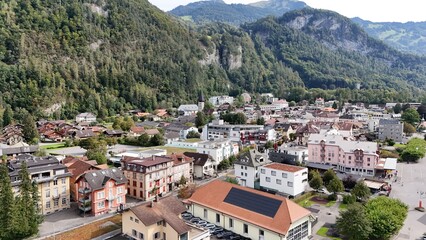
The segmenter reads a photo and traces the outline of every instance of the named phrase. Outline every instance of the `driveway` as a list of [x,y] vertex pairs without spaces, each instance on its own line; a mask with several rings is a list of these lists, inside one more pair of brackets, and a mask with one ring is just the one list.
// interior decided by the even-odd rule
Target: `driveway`
[[399,199],[410,207],[407,218],[399,234],[395,239],[419,239],[426,230],[426,214],[413,209],[419,205],[419,201],[423,201],[423,205],[425,208],[426,200],[426,158],[419,160],[419,163],[415,164],[397,163],[398,177],[398,182],[392,182],[392,190],[390,197]]

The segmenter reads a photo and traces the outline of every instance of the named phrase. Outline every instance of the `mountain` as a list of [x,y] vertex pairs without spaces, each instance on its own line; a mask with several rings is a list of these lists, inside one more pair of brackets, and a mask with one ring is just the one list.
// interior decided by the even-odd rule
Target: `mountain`
[[209,1],[202,1],[191,3],[187,5],[178,7],[170,11],[171,14],[179,17],[187,21],[193,22],[196,24],[204,24],[212,22],[221,22],[237,26],[246,22],[252,22],[269,15],[280,16],[284,13],[290,11],[303,8],[307,6],[304,2],[293,0],[270,0],[253,3],[248,5],[242,4],[227,4],[223,1],[211,0]]
[[[73,118],[77,113],[89,111],[103,118],[135,108],[151,110],[158,107],[167,108],[175,107],[182,103],[194,103],[200,91],[207,96],[222,94],[238,95],[244,91],[255,93],[272,92],[278,97],[290,100],[312,100],[319,96],[331,99],[373,102],[418,100],[425,96],[426,71],[424,58],[401,53],[368,36],[363,30],[348,19],[332,12],[307,9],[288,13],[280,17],[269,17],[239,28],[221,23],[213,23],[198,27],[189,26],[153,6],[146,0],[97,1],[91,0],[73,1],[69,0],[23,1],[17,4],[15,0],[0,1],[0,116],[8,104],[14,109],[15,117],[22,116],[22,109],[26,109],[38,117]],[[363,87],[357,89],[359,82]]]
[[352,20],[361,26],[367,33],[376,38],[381,40],[397,49],[407,52],[426,55],[426,22],[409,22],[405,23],[391,22],[374,22],[363,20],[359,18],[353,18]]

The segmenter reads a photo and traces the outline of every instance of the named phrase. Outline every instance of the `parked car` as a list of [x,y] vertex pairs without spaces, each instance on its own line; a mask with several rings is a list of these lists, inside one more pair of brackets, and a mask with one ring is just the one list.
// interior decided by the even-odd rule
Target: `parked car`
[[219,239],[225,239],[231,236],[233,233],[229,231],[224,231],[220,233],[215,236]]
[[205,228],[209,229],[210,231],[210,229],[213,230],[216,228],[216,225],[211,223],[207,223],[209,224],[206,224]]
[[188,220],[189,220],[193,218],[193,215],[189,213],[182,213],[181,215],[183,219]]
[[197,222],[196,225],[200,227],[204,227],[209,223],[207,221],[201,220]]
[[223,232],[224,230],[224,229],[220,227],[216,227],[215,229],[214,227],[212,234],[214,235],[218,235],[218,234]]
[[195,224],[199,222],[200,220],[201,222],[201,218],[197,217],[195,217],[189,220],[190,222]]

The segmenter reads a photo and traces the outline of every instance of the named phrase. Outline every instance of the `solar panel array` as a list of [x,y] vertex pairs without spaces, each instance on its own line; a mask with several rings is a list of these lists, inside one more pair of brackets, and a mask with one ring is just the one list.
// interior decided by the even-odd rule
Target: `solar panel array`
[[229,192],[227,196],[225,197],[224,202],[231,204],[238,207],[264,215],[273,218],[281,205],[282,201],[264,196],[259,194],[254,193],[236,188],[233,187]]

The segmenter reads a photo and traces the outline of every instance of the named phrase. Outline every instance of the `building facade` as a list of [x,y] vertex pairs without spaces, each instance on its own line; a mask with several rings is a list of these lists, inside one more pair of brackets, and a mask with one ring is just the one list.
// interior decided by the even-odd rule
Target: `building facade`
[[202,153],[186,152],[182,153],[188,157],[194,159],[193,166],[193,177],[197,179],[214,176],[216,173],[218,163],[214,160],[213,159],[210,155]]
[[218,140],[215,140],[198,142],[197,147],[197,151],[198,153],[202,153],[210,155],[217,163],[218,164],[224,160],[229,158],[231,156],[238,154],[239,150],[239,145],[236,143],[228,139],[222,139]]
[[251,188],[255,188],[255,184],[259,177],[259,168],[264,165],[270,163],[268,159],[268,155],[264,153],[259,152],[254,149],[240,155],[238,159],[234,163],[235,175],[238,181],[238,184],[242,186],[246,186]]
[[89,123],[98,121],[96,119],[96,115],[93,115],[95,114],[88,112],[84,112],[86,113],[81,113],[77,115],[75,121],[78,123],[83,122],[87,122]]
[[81,211],[95,216],[119,210],[121,208],[123,208],[126,202],[126,188],[127,180],[122,171],[116,168],[92,171],[86,173],[77,179],[75,183],[78,189],[78,206]]
[[380,119],[379,121],[378,132],[378,136],[379,140],[383,141],[387,139],[391,139],[395,141],[396,142],[402,142],[403,136],[404,136],[403,129],[403,122],[402,124],[399,120],[391,119]]
[[306,191],[308,184],[308,169],[304,167],[300,167],[296,166],[278,163],[272,163],[260,167],[260,187],[264,189],[269,190],[275,191],[292,197],[298,196]]
[[18,155],[15,159],[8,162],[9,174],[14,192],[18,195],[19,184],[20,186],[19,173],[23,162],[26,162],[30,178],[36,182],[38,186],[38,190],[40,198],[40,206],[41,214],[46,215],[59,211],[70,208],[70,188],[69,184],[71,175],[68,171],[66,166],[59,163],[58,159],[52,156],[42,157],[37,157],[32,155],[24,154],[22,155]]
[[227,103],[232,105],[234,100],[234,98],[229,96],[214,96],[209,98],[209,102],[216,107],[221,105]]

